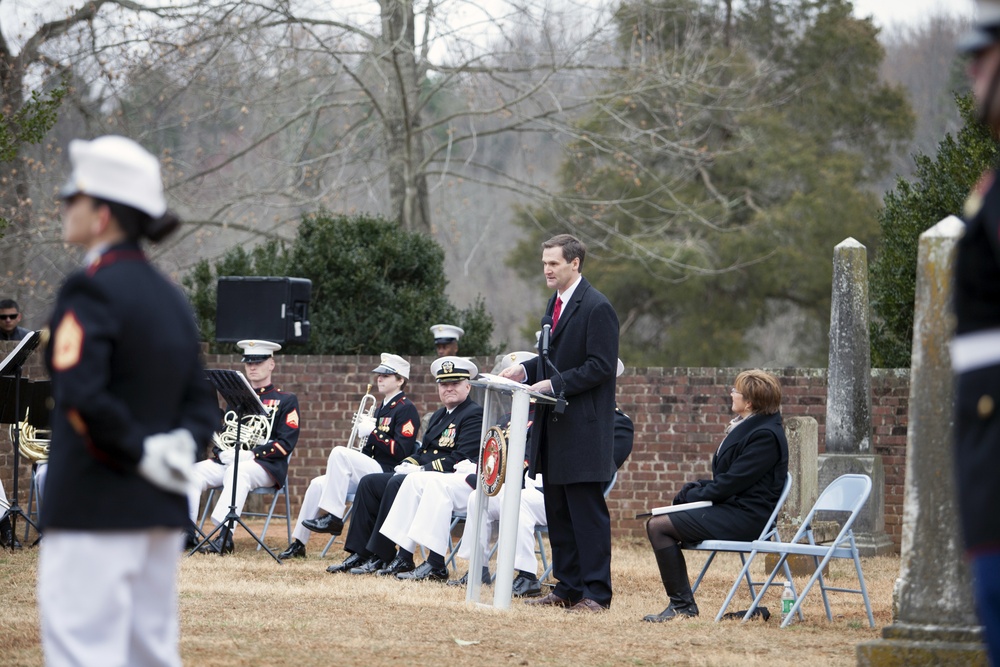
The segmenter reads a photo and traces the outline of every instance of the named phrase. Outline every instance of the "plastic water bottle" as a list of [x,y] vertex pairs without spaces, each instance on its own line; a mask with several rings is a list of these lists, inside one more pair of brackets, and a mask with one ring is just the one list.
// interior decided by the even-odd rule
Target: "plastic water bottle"
[[785,581],[781,597],[781,616],[782,624],[788,618],[795,603],[795,597],[792,590],[791,584],[789,581]]

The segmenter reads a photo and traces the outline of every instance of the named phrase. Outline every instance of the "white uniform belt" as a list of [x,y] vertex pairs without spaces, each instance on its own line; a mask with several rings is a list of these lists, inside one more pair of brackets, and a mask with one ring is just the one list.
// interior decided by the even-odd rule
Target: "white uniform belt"
[[1000,329],[988,329],[980,332],[965,334],[955,338],[951,341],[950,348],[952,367],[956,373],[962,373],[982,368],[1000,364]]

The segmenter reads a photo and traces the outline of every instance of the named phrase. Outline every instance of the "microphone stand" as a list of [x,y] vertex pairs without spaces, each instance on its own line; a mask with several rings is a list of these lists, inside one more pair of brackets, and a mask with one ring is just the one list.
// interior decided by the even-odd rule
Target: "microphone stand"
[[[549,346],[543,343],[541,351],[543,359],[546,367],[551,369],[560,378],[560,384],[564,386],[564,382],[560,371],[549,358]],[[560,415],[564,413],[568,403],[565,397],[564,391],[561,390],[555,398],[555,404],[553,408],[554,415]],[[549,339],[546,334],[543,338],[544,343],[548,343]]]
[[[267,553],[279,564],[283,563],[246,524],[237,512],[236,489],[243,443],[241,437],[242,418],[248,414],[267,415],[267,410],[261,402],[243,374],[237,371],[217,370],[207,370],[209,378],[226,401],[237,412],[237,428],[232,480],[231,501],[226,517],[194,547],[188,555],[195,553],[215,535],[225,528],[231,540],[235,523],[241,525]],[[225,555],[225,539],[224,534],[220,538],[219,556]]]
[[[22,381],[22,367],[31,353],[37,346],[40,340],[39,332],[31,331],[0,364],[0,375],[4,375],[12,366],[14,391],[13,414],[10,422],[13,429],[12,439],[14,460],[12,493],[10,497],[10,503],[0,519],[9,518],[11,523],[12,535],[17,535],[16,519],[20,517],[40,535],[39,528],[20,507],[18,501],[19,490],[20,444],[20,423],[23,418],[20,403],[20,392]],[[14,547],[13,541],[11,547],[12,551]]]

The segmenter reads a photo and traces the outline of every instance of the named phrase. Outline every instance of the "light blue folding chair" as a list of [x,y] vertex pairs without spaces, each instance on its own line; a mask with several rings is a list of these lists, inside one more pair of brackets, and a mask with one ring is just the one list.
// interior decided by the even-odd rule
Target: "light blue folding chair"
[[[832,591],[858,594],[862,596],[870,626],[874,627],[874,620],[853,531],[853,525],[870,494],[872,486],[870,476],[859,474],[846,474],[837,478],[824,490],[790,542],[770,541],[756,541],[752,543],[753,549],[734,585],[734,591],[757,555],[771,553],[779,555],[778,561],[750,606],[742,620],[747,621],[758,605],[779,571],[786,567],[787,558],[791,555],[800,555],[812,558],[815,569],[801,593],[796,595],[795,603],[780,627],[787,627],[797,612],[801,615],[801,605],[812,586],[819,580],[827,619],[833,621],[827,593]],[[859,584],[858,589],[827,586],[822,572],[833,558],[852,559]],[[818,512],[835,512],[847,515],[837,537],[828,544],[816,544],[811,526]]]
[[[742,565],[746,564],[746,555],[753,551],[753,541],[719,540],[705,540],[695,544],[681,544],[682,549],[694,551],[707,551],[709,554],[701,570],[692,586],[692,593],[696,592],[717,554],[721,552],[738,554]],[[775,506],[763,530],[757,540],[762,541],[780,541],[777,525],[779,514],[790,492],[792,484],[792,475],[788,472],[783,488]],[[737,590],[741,579],[737,579],[737,586],[733,587],[714,620],[719,621],[728,607]],[[749,589],[751,599],[755,597],[757,592],[755,588],[764,582],[754,582],[747,568],[744,578]],[[786,564],[786,576],[790,577],[791,573]]]

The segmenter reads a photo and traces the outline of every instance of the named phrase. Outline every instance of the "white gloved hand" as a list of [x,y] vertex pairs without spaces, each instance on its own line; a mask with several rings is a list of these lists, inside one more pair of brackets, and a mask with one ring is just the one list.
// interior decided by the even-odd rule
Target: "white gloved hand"
[[239,454],[241,463],[245,462],[249,460],[254,460],[255,456],[253,451],[249,450],[240,450]]
[[394,469],[395,473],[404,475],[408,474],[422,470],[422,467],[412,463],[408,462],[404,462],[397,465]]
[[176,429],[170,432],[152,435],[145,438],[143,442],[143,453],[138,466],[139,473],[151,483],[164,490],[179,494],[186,494],[192,480],[197,446],[190,432],[185,429]]
[[223,450],[219,452],[218,457],[223,464],[227,466],[232,465],[235,459],[235,448],[229,448]]
[[358,421],[355,427],[357,435],[362,439],[366,439],[371,433],[375,429],[376,423],[375,419],[372,417],[363,416]]

